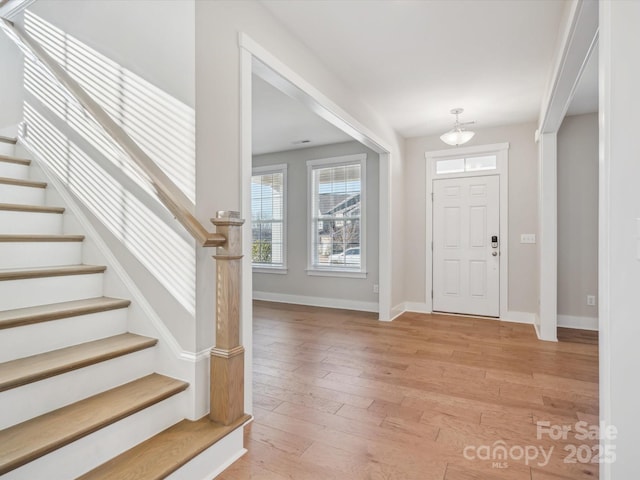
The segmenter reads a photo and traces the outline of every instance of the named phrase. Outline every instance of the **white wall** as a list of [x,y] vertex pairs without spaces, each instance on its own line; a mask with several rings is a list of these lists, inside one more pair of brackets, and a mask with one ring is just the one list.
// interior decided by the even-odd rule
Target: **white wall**
[[23,58],[19,49],[4,33],[0,33],[0,69],[1,73],[0,78],[0,136],[13,137],[17,136],[17,126],[22,118],[22,103],[23,99],[22,78],[22,68]]
[[558,156],[558,325],[588,328],[597,327],[597,306],[587,306],[586,299],[587,295],[597,295],[598,282],[598,120],[596,113],[565,117],[557,136]]
[[[125,129],[190,197],[195,197],[195,90],[194,1],[113,1],[94,0],[79,2],[51,0],[33,3],[15,23],[36,38]],[[49,152],[43,157],[84,204],[85,212],[163,320],[183,349],[194,352],[199,349],[196,340],[196,291],[194,242],[169,214],[153,193],[130,174],[129,163],[95,127],[82,116],[44,76],[28,73],[25,80],[25,116],[32,124],[28,130],[28,140],[37,152]],[[206,340],[211,345],[211,333]]]
[[[241,186],[240,175],[241,142],[240,121],[240,49],[238,45],[238,34],[245,33],[350,115],[360,122],[379,140],[390,147],[392,155],[393,187],[399,189],[402,142],[392,129],[375,113],[359,100],[357,92],[350,91],[339,79],[338,72],[328,71],[316,56],[287,31],[258,1],[217,1],[213,2],[196,2],[196,69],[198,174],[196,211],[199,218],[206,220],[217,210],[239,210],[241,202],[241,189],[249,186]],[[399,303],[402,298],[401,249],[395,249],[393,255],[393,296]],[[392,193],[393,223],[400,223],[402,218],[400,211],[396,211],[403,199],[398,190]],[[393,242],[399,244],[402,232],[396,228],[392,230]]]
[[[379,282],[378,255],[378,235],[379,193],[378,154],[356,142],[347,142],[338,144],[253,156],[254,167],[287,163],[287,274],[253,273],[253,290],[259,294],[268,293],[275,296],[282,295],[317,298],[310,301],[319,304],[327,299],[331,300],[327,306],[339,306],[352,305],[354,309],[364,308],[378,310],[378,295],[374,293],[373,286]],[[308,215],[307,210],[307,161],[366,152],[366,259],[367,275],[366,279],[332,277],[310,276],[306,274],[307,262]]]
[[[509,153],[509,294],[508,305],[509,311],[532,313],[537,312],[538,298],[536,245],[520,244],[520,234],[525,233],[537,233],[537,148],[534,140],[535,124],[531,123],[482,129],[474,128],[476,135],[466,146],[509,142]],[[425,152],[448,148],[437,136],[406,138],[405,147],[405,224],[403,249],[405,253],[405,297],[409,303],[426,303],[425,279],[426,275],[427,236],[426,213],[426,169]]]
[[604,440],[605,448],[615,448],[616,463],[601,463],[601,480],[640,479],[640,463],[638,459],[638,448],[640,384],[637,379],[640,366],[640,297],[639,293],[640,279],[640,149],[637,132],[637,113],[640,109],[640,96],[637,89],[640,84],[640,58],[637,54],[638,26],[640,22],[640,1],[602,1],[600,5],[599,29],[600,93],[599,121],[600,125],[600,207],[599,248],[600,390],[601,420],[618,428],[617,437]]

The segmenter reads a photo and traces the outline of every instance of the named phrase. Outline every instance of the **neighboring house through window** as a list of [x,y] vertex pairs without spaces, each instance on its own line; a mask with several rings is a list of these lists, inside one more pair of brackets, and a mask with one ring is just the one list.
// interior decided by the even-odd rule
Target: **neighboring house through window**
[[339,275],[361,277],[366,276],[365,261],[365,193],[366,173],[365,166],[366,154],[359,154],[318,160],[307,161],[308,174],[309,218],[310,223],[308,273],[312,275]]
[[265,167],[257,167],[253,169],[251,188],[252,234],[252,258],[253,270],[280,273],[286,271],[286,178],[287,166],[284,164]]

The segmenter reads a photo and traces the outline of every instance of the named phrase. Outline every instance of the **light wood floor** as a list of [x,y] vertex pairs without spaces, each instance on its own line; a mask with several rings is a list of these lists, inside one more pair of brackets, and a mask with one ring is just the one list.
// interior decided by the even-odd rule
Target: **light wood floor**
[[[491,480],[495,479],[534,480],[585,479],[598,478],[598,463],[566,463],[574,445],[584,461],[597,441],[576,440],[576,431],[568,432],[566,440],[553,441],[546,434],[538,440],[536,421],[547,421],[552,425],[573,426],[579,421],[598,424],[598,347],[579,333],[563,332],[563,342],[555,343],[538,342],[532,326],[477,319],[438,315],[406,314],[390,323],[378,322],[373,314],[259,302],[254,306],[254,422],[245,428],[245,445],[250,451],[218,477],[225,480],[248,479],[296,479]],[[505,464],[493,465],[491,460],[464,458],[498,451],[497,446],[505,446],[511,453]],[[531,446],[540,456],[528,462],[518,457],[522,447]],[[539,448],[553,448],[549,463],[543,466]]]

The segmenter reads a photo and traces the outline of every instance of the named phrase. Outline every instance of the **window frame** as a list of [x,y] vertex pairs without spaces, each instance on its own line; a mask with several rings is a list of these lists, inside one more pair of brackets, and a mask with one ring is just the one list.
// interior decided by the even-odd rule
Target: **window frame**
[[[288,238],[287,211],[288,188],[287,177],[287,164],[276,164],[264,166],[253,167],[251,177],[259,176],[277,173],[282,173],[283,177],[283,192],[282,196],[283,206],[283,212],[282,227],[283,231],[282,240],[282,265],[276,265],[261,263],[257,263],[251,262],[253,273],[288,274],[287,253],[287,236]],[[251,230],[252,232],[251,245],[253,245],[253,218],[251,218]],[[251,200],[253,203],[253,196]]]
[[[366,186],[367,182],[366,165],[367,153],[348,155],[311,160],[307,161],[307,266],[306,270],[307,275],[314,276],[346,277],[357,278],[366,278],[367,273],[366,264],[366,240],[367,236],[366,223]],[[314,231],[314,221],[313,202],[315,193],[314,189],[313,170],[359,164],[361,177],[360,182],[360,264],[357,268],[345,266],[324,266],[314,264],[314,247],[316,235]]]

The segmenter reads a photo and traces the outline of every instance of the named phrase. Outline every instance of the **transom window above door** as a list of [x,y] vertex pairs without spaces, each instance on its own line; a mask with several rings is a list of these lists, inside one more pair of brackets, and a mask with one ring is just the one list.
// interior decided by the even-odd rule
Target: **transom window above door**
[[435,161],[436,174],[441,175],[457,173],[497,170],[497,155],[486,155],[484,156],[477,156],[447,159],[440,159]]

